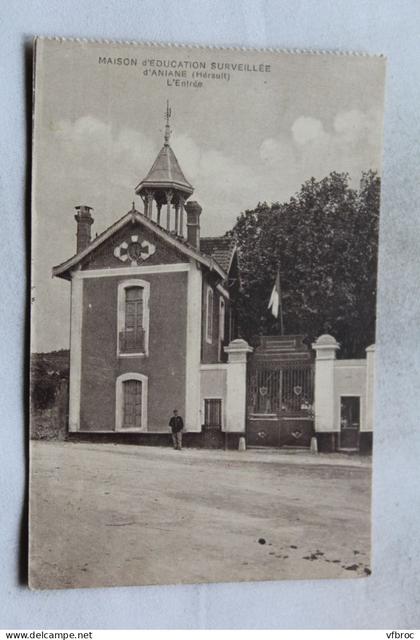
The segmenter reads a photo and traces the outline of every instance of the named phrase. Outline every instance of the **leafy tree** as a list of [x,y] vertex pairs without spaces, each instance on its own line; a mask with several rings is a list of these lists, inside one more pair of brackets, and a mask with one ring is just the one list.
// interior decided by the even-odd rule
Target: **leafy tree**
[[376,279],[380,180],[375,172],[363,173],[358,189],[351,188],[348,174],[332,173],[319,181],[312,178],[303,184],[300,191],[285,204],[259,203],[254,210],[247,210],[238,217],[233,233],[237,240],[241,279],[239,299],[239,320],[242,334],[251,341],[255,335],[280,333],[279,324],[267,308],[268,302],[278,269],[280,273],[285,334],[305,334],[310,341],[322,333],[332,333],[341,344],[340,356],[362,357],[366,347],[375,340]]
[[69,350],[64,350],[54,351],[47,353],[33,353],[31,356],[31,394],[32,408],[37,411],[43,411],[54,406],[55,400],[62,381],[68,381],[69,377]]

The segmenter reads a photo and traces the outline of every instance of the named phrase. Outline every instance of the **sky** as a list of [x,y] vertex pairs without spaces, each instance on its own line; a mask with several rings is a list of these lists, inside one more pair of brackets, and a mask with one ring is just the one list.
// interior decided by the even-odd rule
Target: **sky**
[[[100,233],[130,210],[133,199],[138,210],[142,210],[142,202],[133,189],[149,170],[163,143],[166,101],[171,102],[171,144],[185,175],[195,188],[192,198],[202,205],[201,235],[219,235],[231,228],[240,212],[254,207],[260,201],[287,201],[311,176],[320,179],[332,171],[348,171],[356,187],[362,171],[373,169],[380,172],[384,81],[384,60],[378,57],[278,53],[191,48],[170,48],[63,41],[43,40],[38,43],[36,60],[33,180],[32,279],[33,311],[31,349],[39,352],[69,347],[70,283],[50,276],[52,267],[75,254],[75,205],[85,204],[94,208],[93,235]],[[230,79],[202,78],[202,88],[169,86],[167,78],[144,75],[164,63],[186,70],[187,78],[193,82],[191,64],[206,64],[205,72],[211,73],[211,63],[224,64]],[[137,64],[124,65],[98,63],[100,58],[137,60]],[[269,67],[269,71],[244,71],[232,66],[240,64]]]

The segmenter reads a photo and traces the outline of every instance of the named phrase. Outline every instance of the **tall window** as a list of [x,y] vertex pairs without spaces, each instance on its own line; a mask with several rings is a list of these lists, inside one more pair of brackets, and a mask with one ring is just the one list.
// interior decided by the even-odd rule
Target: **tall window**
[[123,350],[127,352],[144,352],[143,305],[143,287],[129,287],[125,289],[125,323],[123,339]]
[[213,304],[214,296],[212,288],[208,286],[207,290],[206,313],[206,340],[208,343],[212,343],[213,337]]
[[204,426],[208,428],[221,428],[222,424],[222,399],[204,399]]
[[223,355],[223,346],[225,338],[225,300],[221,297],[219,299],[219,360],[221,360]]
[[221,342],[223,342],[225,337],[225,302],[223,298],[220,298],[219,303],[219,338]]
[[147,400],[148,380],[147,376],[135,372],[130,373],[125,373],[119,376],[116,381],[116,431],[143,431],[147,430]]
[[118,299],[118,351],[119,355],[147,355],[148,349],[148,332],[149,316],[148,309],[149,283],[137,280],[131,280],[119,283]]

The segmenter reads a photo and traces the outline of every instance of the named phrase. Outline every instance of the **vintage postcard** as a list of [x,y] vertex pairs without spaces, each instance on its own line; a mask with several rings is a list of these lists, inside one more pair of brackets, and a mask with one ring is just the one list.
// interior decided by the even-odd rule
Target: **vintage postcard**
[[29,582],[36,589],[263,580],[369,577],[370,573],[371,458],[374,421],[375,324],[382,129],[385,63],[382,56],[168,46],[39,38],[35,42],[32,219],[30,526]]

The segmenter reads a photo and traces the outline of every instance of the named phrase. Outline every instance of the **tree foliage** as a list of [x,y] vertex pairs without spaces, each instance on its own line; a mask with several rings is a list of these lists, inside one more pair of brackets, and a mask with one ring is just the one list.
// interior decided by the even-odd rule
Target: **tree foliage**
[[31,355],[31,394],[32,408],[36,411],[43,411],[53,407],[62,381],[68,381],[69,377],[69,351],[64,349],[47,353],[35,353]]
[[363,173],[358,189],[351,188],[348,174],[333,173],[318,182],[313,178],[304,183],[299,192],[284,204],[260,204],[253,210],[248,210],[240,215],[233,230],[238,246],[241,283],[239,298],[239,320],[242,335],[251,341],[254,335],[279,333],[279,324],[267,308],[270,295],[279,267],[281,284],[284,325],[286,334],[305,334],[311,341],[324,332],[334,335],[341,345],[340,356],[363,357],[365,348],[375,340],[376,281],[380,179],[375,172]]

